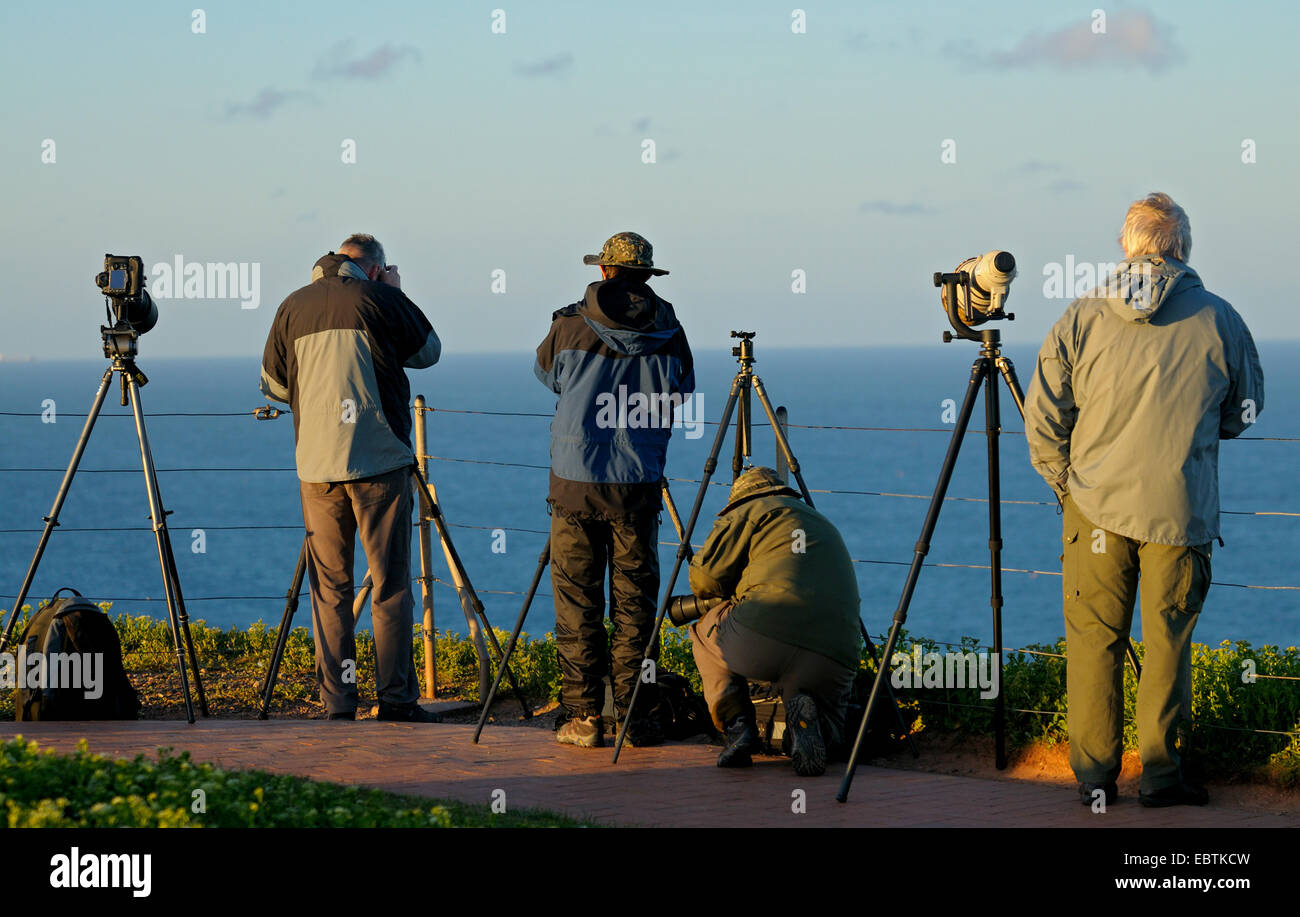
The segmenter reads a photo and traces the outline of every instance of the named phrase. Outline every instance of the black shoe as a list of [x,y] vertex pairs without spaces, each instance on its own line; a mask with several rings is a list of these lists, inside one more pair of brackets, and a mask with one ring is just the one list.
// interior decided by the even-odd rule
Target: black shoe
[[797,694],[791,700],[786,709],[785,722],[786,733],[790,735],[790,754],[796,774],[803,776],[821,776],[826,770],[827,754],[816,704],[809,695]]
[[737,716],[727,724],[725,732],[726,746],[717,759],[717,766],[725,768],[744,767],[752,766],[752,754],[761,748],[757,727],[752,716],[748,717],[742,714]]
[[1118,795],[1117,784],[1113,782],[1103,784],[1085,783],[1077,784],[1080,797],[1080,801],[1083,805],[1091,807],[1095,801],[1094,792],[1101,789],[1104,794],[1104,805],[1108,806],[1112,805],[1117,801]]
[[336,712],[328,714],[328,720],[332,721],[337,720],[355,721],[355,711],[347,711],[345,712]]
[[399,705],[380,702],[377,720],[386,721],[426,723],[442,723],[442,716],[436,712],[424,710],[418,703]]
[[1182,805],[1202,806],[1208,804],[1208,792],[1201,786],[1185,783],[1180,783],[1149,793],[1139,792],[1139,801],[1142,806],[1155,808]]

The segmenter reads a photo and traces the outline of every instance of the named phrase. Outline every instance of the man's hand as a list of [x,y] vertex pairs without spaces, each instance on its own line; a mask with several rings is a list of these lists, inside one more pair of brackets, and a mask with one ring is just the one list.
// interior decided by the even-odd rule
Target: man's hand
[[400,289],[400,285],[401,279],[396,265],[386,265],[380,272],[379,281],[395,288]]

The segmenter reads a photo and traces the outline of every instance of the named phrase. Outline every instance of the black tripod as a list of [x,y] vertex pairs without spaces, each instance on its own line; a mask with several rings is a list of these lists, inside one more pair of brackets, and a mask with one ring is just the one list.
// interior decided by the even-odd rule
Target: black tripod
[[163,506],[140,398],[140,388],[149,381],[134,361],[138,351],[138,333],[126,321],[116,321],[112,327],[101,325],[104,353],[112,362],[102,379],[49,514],[44,519],[45,525],[0,641],[0,650],[9,645],[22,605],[28,594],[53,529],[58,525],[58,518],[114,375],[120,378],[122,406],[131,405],[140,449],[151,522],[156,542],[176,661],[181,681],[187,721],[192,724],[195,718],[186,665],[187,653],[202,716],[209,715],[197,660],[166,521],[168,513]]
[[[761,380],[753,371],[755,332],[732,331],[730,336],[741,341],[731,350],[740,367],[733,381],[687,524],[683,530],[679,525],[680,542],[672,571],[661,600],[651,638],[642,666],[642,673],[647,670],[646,662],[655,660],[661,628],[683,562],[691,556],[690,541],[734,411],[737,415],[735,446],[732,463],[733,481],[742,473],[745,459],[752,454],[751,391],[756,395],[773,430],[778,448],[778,455],[794,476],[803,499],[810,507],[814,504],[777,413],[773,408]],[[638,677],[616,741],[613,762],[618,761],[644,677]],[[875,647],[860,620],[861,633],[871,654],[875,658]],[[901,726],[903,722],[901,712],[894,706]]]
[[[438,533],[452,578],[467,619],[476,616],[501,661],[498,682],[503,672],[509,678],[511,686],[523,709],[523,718],[530,718],[533,713],[508,666],[508,652],[503,651],[487,618],[484,606],[473,588],[460,557],[452,542],[446,522],[431,486],[425,480],[417,465],[412,467],[424,521],[433,521]],[[259,690],[263,700],[258,719],[267,719],[274,690],[293,618],[297,610],[307,563],[307,542],[305,537],[297,561],[268,671]],[[368,575],[354,603],[354,616],[359,617],[368,589]]]

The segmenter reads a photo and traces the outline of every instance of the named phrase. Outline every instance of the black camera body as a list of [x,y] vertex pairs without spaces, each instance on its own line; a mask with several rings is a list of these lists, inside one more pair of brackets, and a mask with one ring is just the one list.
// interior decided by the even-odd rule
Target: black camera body
[[144,264],[141,257],[105,254],[104,271],[95,276],[95,282],[111,304],[113,331],[124,333],[130,332],[137,336],[146,333],[156,325],[158,318],[158,310],[145,288]]
[[104,271],[96,276],[95,281],[106,296],[115,299],[138,299],[144,289],[144,268],[142,258],[138,256],[117,256],[106,253],[105,258]]

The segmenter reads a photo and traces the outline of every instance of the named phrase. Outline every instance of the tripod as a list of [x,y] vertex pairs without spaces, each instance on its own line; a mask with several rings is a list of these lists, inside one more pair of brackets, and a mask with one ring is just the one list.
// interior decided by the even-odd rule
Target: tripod
[[[435,523],[452,578],[467,619],[472,620],[476,616],[502,663],[497,676],[498,682],[503,672],[509,678],[511,686],[523,709],[524,719],[530,718],[532,713],[508,665],[508,654],[504,653],[487,618],[485,610],[472,585],[453,543],[435,493],[416,465],[411,468],[417,485],[423,519]],[[258,719],[267,719],[274,689],[289,634],[291,622],[297,610],[308,559],[308,544],[305,536],[290,587],[286,595],[286,603],[268,671],[259,690],[263,700]],[[353,611],[354,619],[359,618],[369,591],[370,578],[368,573],[354,601]]]
[[[660,603],[650,642],[642,664],[642,673],[648,669],[647,660],[652,664],[662,625],[682,564],[691,554],[690,541],[733,414],[738,414],[732,466],[734,480],[740,475],[746,458],[752,454],[751,392],[756,396],[773,430],[778,448],[778,456],[794,476],[803,499],[811,508],[814,504],[777,412],[773,408],[760,378],[753,372],[755,332],[732,331],[731,336],[741,342],[731,350],[740,365],[733,382],[687,523],[683,531],[679,526],[680,541],[671,575]],[[644,677],[639,677],[635,683],[633,693],[616,740],[613,763],[618,761]],[[871,654],[875,658],[875,647],[859,619],[860,631]],[[903,722],[901,712],[894,705],[901,726]]]
[[[943,340],[950,343],[955,337],[980,342],[982,346],[973,366],[965,395],[929,507],[884,650],[883,660],[891,660],[931,541],[965,434],[981,387],[985,395],[985,429],[987,441],[989,544],[991,577],[991,598],[996,694],[994,700],[995,762],[997,769],[1006,768],[1005,729],[1005,697],[1002,688],[1002,587],[999,437],[1001,432],[998,375],[1004,380],[1023,420],[1024,396],[1011,360],[1001,354],[1000,332],[994,328],[976,332],[967,322],[980,323],[971,307],[971,287],[975,284],[969,272],[961,270],[953,273],[935,273],[934,284],[944,288],[943,302],[954,332],[944,332]],[[855,774],[857,760],[883,684],[888,687],[886,664],[879,667],[837,797],[838,802],[845,802]],[[1014,319],[1014,314],[1002,313],[1001,300],[994,298],[994,307],[984,317]],[[1130,642],[1127,650],[1135,671],[1139,671],[1136,655]],[[966,305],[960,306],[956,287],[964,288]]]
[[0,641],[0,650],[9,645],[20,611],[32,585],[39,565],[68,493],[114,375],[119,377],[121,389],[120,405],[132,408],[140,451],[151,522],[155,537],[176,661],[180,677],[187,721],[193,725],[195,718],[186,661],[187,654],[202,715],[209,715],[198,662],[189,627],[189,619],[184,602],[166,520],[168,513],[163,506],[140,398],[140,388],[149,381],[135,363],[139,333],[127,321],[116,321],[112,327],[101,326],[104,353],[112,362],[102,378],[49,514],[44,517],[45,525]]

